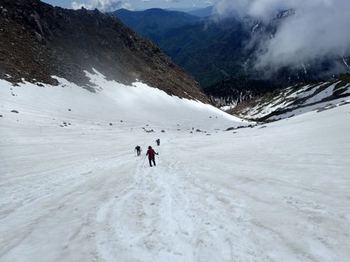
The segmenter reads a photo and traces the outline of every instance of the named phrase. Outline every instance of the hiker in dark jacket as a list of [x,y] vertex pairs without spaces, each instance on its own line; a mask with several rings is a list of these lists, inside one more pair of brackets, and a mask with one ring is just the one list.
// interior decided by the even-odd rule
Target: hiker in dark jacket
[[153,163],[155,167],[156,165],[155,158],[156,157],[154,156],[159,154],[155,152],[151,146],[150,147],[149,145],[148,150],[146,154],[148,156],[150,167],[152,167],[152,163]]
[[140,156],[141,154],[142,149],[141,148],[138,144],[135,148],[135,150],[137,154],[137,156]]
[[158,147],[159,145],[160,147],[160,141],[159,137],[156,141]]

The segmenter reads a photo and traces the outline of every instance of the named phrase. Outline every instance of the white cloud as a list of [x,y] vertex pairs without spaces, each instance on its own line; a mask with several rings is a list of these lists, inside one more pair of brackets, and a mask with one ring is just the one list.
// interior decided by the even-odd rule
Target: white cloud
[[114,11],[121,8],[129,9],[133,9],[130,3],[126,1],[114,0],[90,0],[84,3],[76,1],[72,1],[72,8],[75,9],[79,9],[83,7],[87,9],[94,9],[96,8],[100,10],[105,12]]
[[247,15],[264,20],[270,19],[275,14],[277,10],[286,9],[294,9],[296,14],[285,19],[279,27],[273,38],[269,38],[261,44],[261,52],[258,58],[258,65],[262,67],[265,66],[278,67],[283,66],[298,65],[309,62],[322,57],[335,56],[342,56],[350,54],[350,36],[349,32],[350,24],[350,0],[344,0],[249,0],[222,0],[216,6],[216,11],[221,15],[226,15],[238,14],[243,17]]

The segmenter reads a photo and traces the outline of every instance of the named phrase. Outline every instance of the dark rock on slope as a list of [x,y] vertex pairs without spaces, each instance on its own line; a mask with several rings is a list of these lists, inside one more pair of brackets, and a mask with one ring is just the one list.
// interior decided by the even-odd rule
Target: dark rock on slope
[[273,91],[260,96],[254,97],[250,100],[246,100],[239,104],[229,112],[249,120],[260,122],[269,122],[293,117],[297,115],[312,111],[320,112],[344,105],[349,103],[347,101],[350,96],[350,74],[345,74],[333,79],[323,82],[319,82],[311,84],[300,84]]
[[203,91],[210,97],[212,101],[217,107],[221,107],[229,105],[231,106],[260,97],[268,93],[272,90],[278,90],[282,88],[271,81],[265,80],[250,79],[246,77],[241,76],[236,78],[221,81],[211,86],[204,88]]
[[90,71],[94,68],[109,78],[125,83],[130,83],[138,79],[154,87],[160,88],[169,94],[187,98],[192,98],[207,102],[207,97],[200,91],[197,83],[180,68],[173,63],[156,45],[142,38],[126,27],[116,18],[98,11],[90,11],[83,9],[75,11],[54,7],[36,0],[0,0],[0,78],[5,78],[7,74],[11,76],[10,81],[19,82],[23,78],[28,81],[55,84],[56,80],[50,77],[53,75],[65,78],[73,82],[86,87],[93,91],[85,75],[84,70]]

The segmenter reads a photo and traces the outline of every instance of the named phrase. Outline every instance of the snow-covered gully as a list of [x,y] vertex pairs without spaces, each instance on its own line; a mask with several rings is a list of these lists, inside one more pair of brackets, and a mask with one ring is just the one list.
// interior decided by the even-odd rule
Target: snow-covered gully
[[258,258],[256,247],[245,247],[233,245],[237,238],[240,238],[247,229],[241,207],[233,200],[230,192],[220,192],[210,185],[199,181],[178,162],[172,162],[161,161],[158,168],[145,168],[141,160],[136,171],[133,184],[125,191],[109,200],[98,212],[97,220],[101,227],[96,240],[99,241],[99,252],[106,261],[111,261],[116,257],[123,261],[136,261],[140,258],[144,261],[179,261],[183,260],[192,261],[231,261],[240,257],[245,253],[252,258]]
[[[350,104],[346,103],[327,110],[307,112],[296,117],[257,127],[225,131],[229,127],[235,127],[247,124],[212,107],[195,102],[172,97],[143,85],[129,87],[99,79],[103,84],[99,93],[94,94],[74,85],[42,88],[29,84],[15,87],[6,82],[0,82],[0,109],[3,116],[0,120],[0,262],[61,262],[92,261],[96,262],[133,261],[328,261],[347,261],[350,256],[348,245],[350,238],[350,143],[348,134],[350,130]],[[156,137],[161,139],[161,147],[154,146],[159,153],[156,167],[149,168],[144,154],[137,158],[132,150],[138,144],[144,149],[149,145],[154,145]]]

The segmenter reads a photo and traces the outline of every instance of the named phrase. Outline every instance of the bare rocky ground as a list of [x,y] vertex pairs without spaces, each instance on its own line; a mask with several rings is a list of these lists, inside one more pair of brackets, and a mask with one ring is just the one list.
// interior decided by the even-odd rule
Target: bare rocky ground
[[24,79],[31,82],[39,82],[55,84],[56,80],[50,77],[53,75],[64,78],[70,81],[83,86],[92,91],[94,90],[85,75],[84,70],[90,71],[94,68],[111,79],[129,84],[137,79],[165,91],[169,94],[181,97],[192,98],[207,102],[208,98],[199,90],[199,86],[193,79],[177,66],[153,43],[140,37],[125,26],[115,18],[97,11],[90,11],[83,9],[75,11],[54,7],[37,0],[0,0],[0,78],[6,78],[15,83]]

